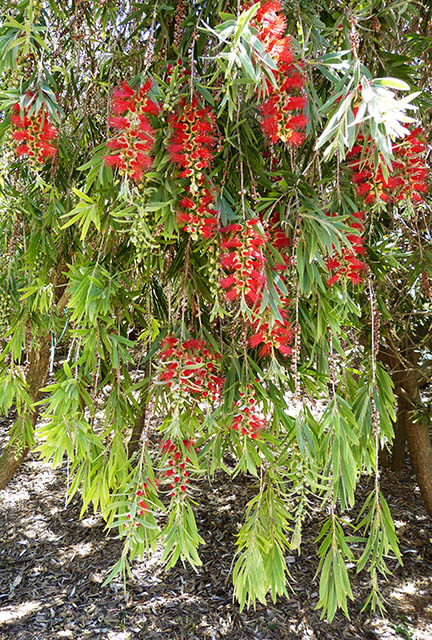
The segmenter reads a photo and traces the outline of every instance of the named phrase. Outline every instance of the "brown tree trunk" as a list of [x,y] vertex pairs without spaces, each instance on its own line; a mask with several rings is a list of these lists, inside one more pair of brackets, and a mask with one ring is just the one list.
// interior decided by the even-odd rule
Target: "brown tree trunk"
[[[24,422],[27,418],[34,430],[39,412],[39,408],[35,408],[32,412],[24,412],[18,417],[13,429],[13,433],[10,440],[5,447],[0,459],[0,490],[6,486],[16,471],[25,459],[29,451],[29,447],[23,443],[23,438]],[[44,384],[48,373],[50,354],[50,339],[49,335],[45,335],[41,339],[38,345],[33,348],[30,355],[27,379],[29,387],[28,391],[33,402],[37,402],[40,398],[40,389]]]
[[137,450],[138,449],[142,433],[146,423],[146,405],[144,405],[136,421],[131,435],[128,443],[127,452],[128,459],[130,459]]
[[428,426],[420,423],[413,423],[409,421],[407,432],[407,438],[409,449],[411,459],[416,477],[425,506],[428,513],[432,519],[432,446]]
[[403,391],[400,395],[399,400],[403,415],[409,452],[414,471],[427,512],[432,518],[432,443],[430,437],[428,425],[421,422],[413,422],[410,416],[410,412],[421,402],[420,395],[417,372],[415,369],[409,369],[405,373],[402,383],[402,387]]
[[400,472],[402,469],[406,451],[406,440],[407,442],[405,416],[401,410],[399,402],[398,407],[397,421],[395,429],[395,436],[392,451],[392,458],[391,467],[393,471]]
[[397,423],[393,455],[393,469],[397,471],[402,467],[405,443],[407,443],[413,468],[427,512],[432,518],[432,444],[429,432],[428,426],[419,422],[414,423],[409,415],[417,406],[421,406],[420,391],[416,355],[407,349],[403,351],[404,359],[400,357],[399,351],[392,345],[380,350],[379,357],[382,362],[389,366],[395,387],[394,391],[398,399]]
[[[39,406],[30,410],[24,411],[18,418],[13,428],[13,432],[0,457],[0,490],[6,486],[27,456],[30,448],[23,442],[24,430],[24,421],[28,419],[33,430],[35,428],[39,412]],[[40,390],[44,385],[49,372],[50,351],[51,343],[50,334],[45,334],[40,339],[38,345],[33,348],[30,354],[28,371],[27,375],[28,391],[33,403],[38,402],[41,396]],[[68,299],[67,291],[64,291],[64,279],[60,269],[57,281],[62,283],[58,294],[63,293],[57,303],[57,312],[62,314]]]

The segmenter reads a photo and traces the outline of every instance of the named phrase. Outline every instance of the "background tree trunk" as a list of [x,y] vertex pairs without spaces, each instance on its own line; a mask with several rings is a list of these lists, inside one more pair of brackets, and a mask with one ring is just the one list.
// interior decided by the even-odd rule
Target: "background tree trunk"
[[379,357],[389,368],[395,386],[394,391],[398,400],[397,421],[393,453],[392,467],[394,471],[400,471],[403,464],[406,442],[408,445],[408,449],[416,478],[428,514],[432,517],[432,445],[428,426],[419,422],[414,423],[410,415],[417,406],[421,406],[420,386],[419,382],[420,378],[415,354],[406,349],[402,350],[402,344],[399,351],[392,342],[391,346],[387,345],[385,349],[380,350]]
[[406,434],[406,422],[405,424],[406,417],[398,402],[397,421],[395,427],[395,436],[393,444],[391,467],[393,471],[400,472],[402,469],[406,451],[406,443],[407,439]]
[[[12,435],[5,447],[0,457],[0,490],[6,486],[16,471],[28,455],[29,447],[23,440],[24,432],[24,421],[28,418],[32,429],[35,428],[39,413],[39,407],[24,411],[17,419],[12,430]],[[41,396],[40,390],[44,385],[48,376],[51,344],[51,338],[49,333],[43,335],[36,346],[31,350],[29,361],[29,367],[27,375],[28,391],[33,403],[38,402]],[[62,260],[57,272],[57,313],[62,314],[67,304],[68,294],[64,289],[65,279],[62,272],[66,263]]]
[[[13,433],[0,458],[0,490],[6,486],[16,471],[25,459],[29,451],[29,446],[23,443],[24,427],[24,422],[28,417],[33,429],[35,427],[39,412],[39,408],[29,412],[24,411],[17,419],[13,429]],[[48,334],[41,339],[38,345],[33,348],[30,355],[27,379],[29,387],[29,394],[33,402],[37,402],[40,398],[40,390],[43,386],[48,374],[50,354],[50,335]]]

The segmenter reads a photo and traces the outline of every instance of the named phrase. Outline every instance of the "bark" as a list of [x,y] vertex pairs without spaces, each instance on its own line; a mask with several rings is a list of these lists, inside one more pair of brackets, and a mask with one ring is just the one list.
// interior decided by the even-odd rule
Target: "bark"
[[[132,456],[138,449],[143,431],[146,425],[147,415],[147,395],[145,391],[141,397],[141,409],[134,426],[128,443],[127,452],[128,459],[130,459]],[[145,365],[144,372],[145,377],[148,379],[151,371],[151,360],[148,360]]]
[[131,435],[128,443],[127,452],[128,459],[130,459],[137,450],[138,449],[142,433],[146,423],[146,406],[145,403],[136,421]]
[[[23,435],[24,420],[28,419],[33,430],[35,428],[39,413],[39,407],[23,411],[13,426],[11,438],[5,447],[0,457],[0,491],[6,486],[29,453],[29,447],[24,442]],[[27,375],[28,393],[33,403],[38,402],[42,396],[40,390],[44,385],[48,376],[49,368],[51,342],[50,333],[43,335],[31,351],[29,359],[29,367]],[[57,303],[57,311],[62,314],[68,299],[67,292],[64,291]],[[65,288],[62,282],[60,292]]]
[[395,393],[398,399],[397,422],[393,455],[393,469],[397,471],[402,467],[405,445],[408,444],[408,450],[417,482],[428,514],[432,517],[432,445],[428,426],[419,422],[414,423],[410,414],[417,406],[421,406],[420,387],[420,376],[417,366],[417,354],[404,350],[404,360],[400,358],[399,351],[393,347],[388,346],[384,349],[380,350],[379,357],[390,369],[395,388]]
[[406,449],[406,425],[405,416],[401,410],[400,404],[398,410],[397,421],[395,429],[395,436],[393,444],[391,468],[396,472],[400,472],[402,469],[405,457]]
[[428,426],[420,423],[412,423],[410,420],[407,430],[407,438],[409,449],[411,459],[416,477],[426,509],[432,519],[432,446]]
[[427,512],[432,518],[432,443],[430,437],[428,425],[420,422],[413,423],[410,412],[420,403],[420,396],[417,371],[414,368],[406,371],[403,381],[402,392],[399,397],[400,407],[403,415],[409,452],[414,471]]
[[[13,429],[13,434],[0,457],[0,490],[6,486],[16,471],[28,455],[29,449],[28,445],[23,444],[23,421],[28,417],[33,429],[35,427],[39,412],[39,406],[32,411],[24,412],[17,420]],[[49,368],[50,350],[50,337],[48,333],[41,339],[38,345],[33,348],[30,355],[27,379],[29,387],[29,394],[33,402],[37,402],[40,398],[40,389],[45,383]]]

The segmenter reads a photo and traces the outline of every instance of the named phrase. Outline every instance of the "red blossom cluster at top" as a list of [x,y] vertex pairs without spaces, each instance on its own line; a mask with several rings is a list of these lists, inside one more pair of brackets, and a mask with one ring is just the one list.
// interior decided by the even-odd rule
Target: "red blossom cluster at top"
[[[363,276],[366,270],[366,264],[357,256],[365,256],[365,251],[362,234],[364,230],[363,220],[364,220],[365,211],[361,211],[351,214],[351,219],[348,223],[354,232],[347,234],[347,238],[353,248],[344,247],[341,254],[335,254],[330,258],[326,260],[326,268],[333,273],[327,283],[330,286],[344,277],[348,278],[353,284],[360,284]],[[333,216],[338,215],[334,212]]]
[[254,320],[246,319],[247,324],[252,333],[248,341],[252,348],[260,347],[259,353],[261,357],[272,355],[275,349],[285,356],[292,352],[289,346],[292,336],[288,310],[289,300],[281,295],[278,311],[281,319],[275,318],[270,308],[261,309],[264,289],[267,281],[265,266],[264,248],[270,243],[280,252],[282,263],[275,264],[274,269],[278,271],[280,278],[290,261],[283,253],[289,241],[281,229],[278,216],[274,216],[268,224],[268,231],[261,233],[257,230],[258,219],[249,220],[242,224],[236,223],[221,229],[222,234],[220,263],[225,275],[220,281],[220,285],[224,290],[228,301],[233,302],[242,297],[252,312]]
[[215,401],[219,400],[225,380],[219,374],[219,365],[220,355],[207,348],[204,340],[191,339],[180,343],[176,337],[170,335],[163,340],[160,353],[161,369],[159,376],[160,382],[166,383],[171,390],[180,393],[184,398],[203,399]]
[[[186,494],[190,475],[190,468],[187,467],[191,462],[188,456],[183,452],[181,448],[171,440],[167,439],[161,443],[162,452],[168,457],[164,473],[165,481],[170,492],[170,497],[174,497],[177,494],[183,495]],[[187,439],[183,439],[182,442],[184,449],[189,452],[194,448],[194,441]]]
[[218,213],[215,208],[214,197],[205,172],[210,168],[213,160],[214,148],[217,139],[216,116],[209,106],[203,108],[195,95],[189,104],[183,97],[175,113],[169,117],[169,123],[173,130],[168,146],[168,152],[172,162],[179,168],[178,177],[187,179],[189,183],[185,188],[185,194],[180,201],[180,206],[177,212],[177,220],[183,227],[185,231],[193,235],[200,235],[205,238],[210,238],[216,233],[218,225]]
[[393,145],[393,151],[394,159],[388,176],[384,175],[381,162],[376,170],[373,161],[373,146],[370,140],[364,145],[362,136],[358,136],[358,142],[347,155],[349,161],[348,165],[353,173],[353,181],[356,187],[357,194],[368,204],[372,204],[378,201],[393,203],[407,199],[417,202],[422,202],[424,193],[429,189],[426,183],[428,171],[425,159],[426,144],[424,140],[424,135],[421,128],[416,128],[398,143]]
[[[36,113],[30,114],[31,107],[26,107],[21,110],[20,103],[15,103],[12,108],[13,112],[11,116],[12,130],[12,137],[19,143],[14,152],[19,156],[26,155],[30,158],[29,164],[42,163],[56,154],[56,147],[52,145],[58,135],[58,130],[50,124],[48,116],[44,106]],[[27,96],[31,97],[30,92]]]
[[266,422],[265,417],[259,415],[257,408],[256,396],[256,392],[251,386],[247,386],[246,393],[242,392],[240,394],[240,398],[235,404],[237,412],[233,420],[232,429],[244,436],[255,440],[259,437],[259,433],[266,428]]
[[307,122],[307,118],[302,111],[306,105],[307,99],[302,93],[304,82],[304,75],[299,69],[300,63],[295,60],[289,36],[284,36],[286,25],[285,17],[281,14],[283,8],[280,0],[263,0],[252,22],[258,34],[259,39],[277,66],[277,70],[273,71],[277,87],[268,81],[266,86],[270,97],[260,106],[262,131],[272,144],[281,141],[292,146],[298,146],[302,144],[305,138],[304,132]]
[[155,138],[153,129],[148,116],[159,115],[159,106],[149,98],[148,94],[152,86],[152,80],[147,80],[143,86],[134,91],[127,82],[123,82],[120,87],[114,90],[112,98],[112,114],[108,121],[111,127],[118,130],[118,134],[107,142],[107,147],[114,153],[105,157],[105,163],[109,166],[117,167],[120,174],[129,177],[138,183],[150,169],[153,163],[152,154]]

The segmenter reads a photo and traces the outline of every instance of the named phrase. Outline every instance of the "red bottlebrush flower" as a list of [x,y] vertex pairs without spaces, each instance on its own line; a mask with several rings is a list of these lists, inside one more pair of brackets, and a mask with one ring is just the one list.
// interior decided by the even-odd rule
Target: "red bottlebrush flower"
[[[326,266],[329,271],[335,271],[327,282],[327,286],[331,286],[345,275],[349,280],[355,284],[359,284],[362,280],[361,272],[366,271],[366,264],[356,256],[365,254],[365,249],[363,245],[363,239],[360,235],[352,233],[347,233],[346,237],[353,247],[351,251],[347,248],[343,248],[341,256],[336,255],[326,260]],[[350,226],[360,233],[363,232],[363,223],[356,220],[363,220],[365,211],[360,211],[352,214],[354,221],[349,222]]]
[[144,86],[134,91],[125,81],[119,87],[114,90],[112,100],[112,110],[115,115],[111,115],[108,119],[109,126],[119,130],[119,134],[107,143],[108,148],[117,151],[117,155],[105,157],[105,163],[109,166],[117,167],[119,173],[137,182],[141,181],[152,165],[152,153],[154,142],[154,131],[147,117],[148,113],[154,115],[158,113],[158,106],[146,96],[151,87],[151,81],[147,81]]
[[339,279],[340,278],[340,274],[338,273],[336,273],[328,279],[327,284],[329,287],[336,283]]
[[332,270],[337,268],[341,266],[341,261],[335,258],[331,258],[331,259],[326,260],[326,266],[328,270]]
[[258,233],[256,226],[259,221],[255,219],[247,221],[245,225],[241,225],[241,230],[237,229],[239,225],[226,227],[228,237],[222,238],[221,249],[230,249],[229,253],[222,253],[220,260],[222,270],[233,272],[220,280],[220,285],[226,292],[226,296],[229,301],[234,301],[242,292],[250,304],[254,304],[265,281],[262,271],[265,260],[260,247],[265,243],[267,238]]
[[191,103],[187,104],[185,99],[181,99],[178,111],[170,117],[170,123],[174,130],[173,134],[168,145],[168,151],[174,164],[181,167],[188,167],[196,164],[198,160],[204,161],[207,166],[210,164],[213,156],[213,148],[216,141],[216,129],[214,121],[214,116],[208,107],[203,109],[198,108],[198,101],[195,96]]
[[286,357],[290,356],[292,352],[292,348],[285,345],[279,345],[278,349],[281,354]]
[[257,402],[255,397],[256,393],[253,387],[249,386],[239,396],[243,399],[236,402],[236,407],[239,407],[240,412],[234,416],[231,427],[235,431],[242,435],[255,439],[258,437],[260,432],[266,428],[266,421],[265,417],[258,414]]
[[30,134],[26,129],[22,129],[22,130],[13,131],[12,134],[13,138],[18,141],[27,140]]
[[[16,146],[15,152],[18,156],[28,154],[31,152],[31,148],[27,144],[23,144],[17,147]],[[32,152],[32,155],[34,155],[34,152]]]
[[[193,192],[189,185],[185,188],[188,194],[180,200],[181,210],[178,211],[177,220],[179,224],[183,226],[183,230],[195,236],[200,236],[205,239],[213,237],[217,231],[218,225],[218,212],[215,206],[215,199],[211,191],[211,186],[206,180],[203,170],[211,166],[217,131],[215,121],[215,116],[209,107],[202,108],[198,99],[195,95],[189,104],[182,97],[177,112],[169,116],[169,122],[173,132],[168,144],[168,151],[171,161],[179,168],[178,177],[186,179],[195,185]],[[186,218],[184,214],[189,214],[191,209],[195,216],[191,219]]]
[[302,145],[305,139],[305,135],[302,133],[295,131],[291,131],[287,138],[288,143],[292,145],[293,146],[298,146]]
[[[203,340],[192,339],[184,341],[181,345],[177,346],[176,338],[169,336],[161,345],[164,350],[160,352],[160,359],[162,363],[160,367],[159,379],[162,384],[169,381],[170,387],[169,395],[173,392],[180,394],[184,397],[206,399],[209,395],[211,390],[213,400],[218,400],[225,381],[222,377],[213,375],[219,368],[218,362],[219,356],[206,346]],[[176,359],[172,362],[167,362],[166,354],[168,350],[164,349],[167,343],[178,347],[170,349],[172,357]],[[184,445],[188,448],[188,441],[184,441]]]
[[[31,164],[35,161],[42,164],[46,159],[54,156],[57,151],[56,147],[49,143],[57,138],[58,134],[57,129],[50,124],[46,110],[44,105],[37,113],[30,114],[30,107],[24,107],[22,110],[18,102],[12,106],[13,114],[11,115],[12,133],[13,138],[18,142],[24,142],[15,148],[15,153],[20,156],[24,155],[28,155]],[[27,97],[31,98],[32,94],[28,91]]]
[[227,277],[220,280],[220,285],[223,289],[227,289],[237,283],[237,278],[233,275],[231,275]]
[[306,102],[306,96],[295,94],[302,91],[304,84],[304,75],[298,71],[289,38],[283,37],[286,26],[285,17],[281,15],[282,5],[278,2],[263,2],[252,21],[252,25],[256,29],[258,37],[269,55],[273,58],[277,68],[274,75],[278,88],[274,87],[272,83],[268,82],[268,92],[271,96],[260,106],[261,116],[261,126],[264,136],[273,144],[280,140],[288,145],[299,146],[303,141],[305,137],[298,132],[292,136],[292,129],[303,129],[306,125],[305,115],[293,116],[298,118],[297,124],[286,125],[292,111],[304,109]]
[[252,348],[254,348],[260,344],[264,341],[264,337],[262,333],[258,332],[260,333],[258,333],[254,335],[249,338],[249,343]]
[[[428,173],[424,157],[426,144],[417,137],[423,135],[420,130],[416,129],[398,143],[393,145],[393,155],[392,166],[385,180],[381,165],[375,170],[374,161],[374,150],[372,141],[368,140],[365,145],[355,145],[347,156],[350,160],[349,165],[354,173],[353,181],[357,186],[356,190],[359,196],[363,198],[368,205],[381,202],[395,203],[408,197],[415,201],[421,200],[418,195],[415,185],[419,181],[414,174],[421,175],[420,184],[423,182]],[[363,138],[359,135],[359,141],[363,143]]]
[[108,122],[109,126],[116,128],[122,129],[126,129],[130,128],[131,124],[128,118],[127,117],[117,116],[111,116],[108,118]]
[[360,284],[362,281],[362,279],[359,273],[357,272],[348,272],[347,274],[347,278],[349,278],[353,284]]
[[167,381],[171,379],[175,376],[175,371],[171,370],[167,370],[161,374],[161,378],[163,381]]

